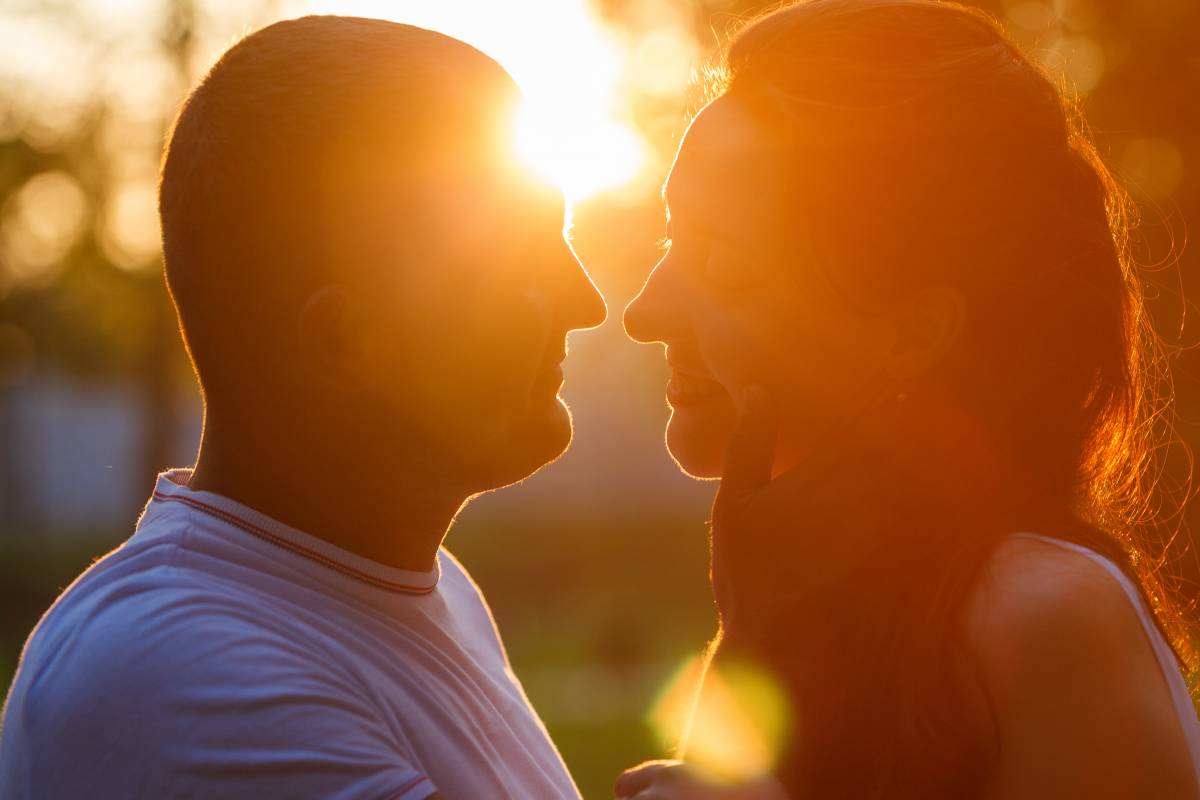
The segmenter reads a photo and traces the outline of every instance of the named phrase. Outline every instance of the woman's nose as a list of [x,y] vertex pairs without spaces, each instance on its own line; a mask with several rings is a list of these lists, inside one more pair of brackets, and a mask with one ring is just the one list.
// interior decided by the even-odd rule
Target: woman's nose
[[665,342],[667,337],[671,321],[675,313],[672,307],[672,293],[668,284],[668,274],[664,269],[664,262],[660,262],[652,271],[639,293],[624,309],[623,322],[626,333],[633,340],[642,343]]

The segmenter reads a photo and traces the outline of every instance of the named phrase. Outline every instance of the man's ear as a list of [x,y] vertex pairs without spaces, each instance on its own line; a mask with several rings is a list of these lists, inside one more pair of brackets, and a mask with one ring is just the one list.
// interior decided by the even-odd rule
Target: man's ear
[[887,368],[892,378],[902,385],[929,371],[941,361],[958,340],[966,321],[966,299],[961,291],[949,285],[938,284],[925,287],[912,294],[897,311],[896,322],[897,336],[887,362]]
[[333,388],[349,392],[358,391],[368,386],[372,379],[372,353],[366,317],[360,303],[348,288],[334,283],[318,289],[305,301],[300,310],[298,324],[300,356],[305,370],[311,376]]

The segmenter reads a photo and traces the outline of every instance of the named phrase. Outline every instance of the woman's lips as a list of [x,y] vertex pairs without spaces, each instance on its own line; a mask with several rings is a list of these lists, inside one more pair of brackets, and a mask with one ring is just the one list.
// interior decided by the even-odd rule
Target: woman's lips
[[562,387],[564,380],[563,368],[559,365],[540,373],[535,380],[536,384],[541,387],[552,387],[556,393]]
[[711,378],[683,372],[676,369],[672,373],[667,385],[667,400],[674,407],[693,405],[726,393],[721,384]]

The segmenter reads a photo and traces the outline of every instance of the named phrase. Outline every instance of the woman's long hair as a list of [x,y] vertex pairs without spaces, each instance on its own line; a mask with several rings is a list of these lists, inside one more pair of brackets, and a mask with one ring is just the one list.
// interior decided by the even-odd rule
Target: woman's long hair
[[1020,525],[1065,518],[1074,522],[1036,532],[1087,545],[1113,559],[1137,582],[1188,672],[1195,666],[1180,608],[1159,579],[1167,535],[1180,518],[1164,510],[1158,486],[1171,397],[1163,345],[1152,328],[1129,243],[1135,213],[1129,197],[1098,156],[1074,99],[1015,44],[991,15],[953,3],[928,0],[812,0],[762,16],[739,32],[726,49],[715,93],[752,114],[793,191],[783,201],[795,219],[792,234],[807,255],[796,268],[818,267],[840,300],[869,314],[909,291],[940,282],[965,294],[968,320],[961,339],[936,373],[910,391],[907,434],[929,473],[970,474],[972,458],[1003,462],[1014,481],[999,502],[1020,505],[1007,516],[980,519],[981,502],[970,483],[903,487],[911,500],[855,579],[828,597],[818,627],[791,626],[812,633],[801,645],[783,635],[759,654],[786,677],[805,734],[787,754],[779,772],[787,782],[827,797],[968,796],[976,789],[986,756],[971,746],[955,664],[961,611],[997,543]]

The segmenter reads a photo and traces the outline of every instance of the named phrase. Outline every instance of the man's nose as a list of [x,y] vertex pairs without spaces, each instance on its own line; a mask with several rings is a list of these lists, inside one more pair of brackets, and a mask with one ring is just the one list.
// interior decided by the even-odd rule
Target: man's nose
[[559,306],[559,314],[562,327],[566,330],[583,330],[597,327],[603,323],[607,317],[607,304],[573,250],[569,250],[568,276],[564,283],[562,300]]

